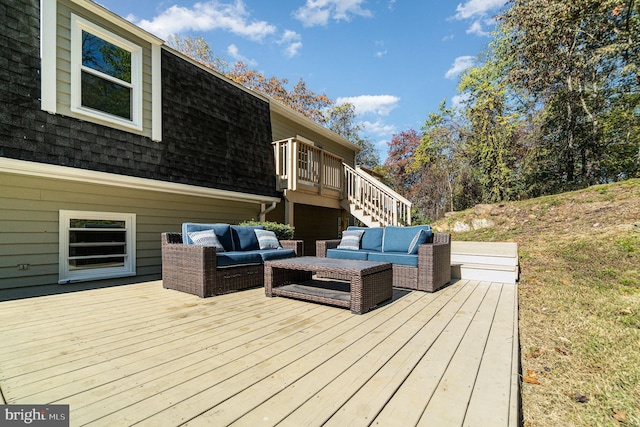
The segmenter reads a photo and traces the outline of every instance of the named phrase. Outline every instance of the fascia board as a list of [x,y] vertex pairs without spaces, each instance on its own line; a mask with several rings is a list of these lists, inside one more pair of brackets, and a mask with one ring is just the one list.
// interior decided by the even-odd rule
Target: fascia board
[[201,197],[253,203],[267,203],[280,202],[281,198],[201,187],[197,186],[115,174],[41,163],[0,157],[0,172],[14,174],[85,183],[97,184],[117,187]]

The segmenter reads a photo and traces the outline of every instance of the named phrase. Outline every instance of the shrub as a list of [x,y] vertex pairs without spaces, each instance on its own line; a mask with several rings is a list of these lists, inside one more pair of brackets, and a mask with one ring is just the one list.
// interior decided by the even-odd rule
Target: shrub
[[239,224],[245,226],[253,226],[262,225],[266,230],[273,231],[276,235],[279,240],[289,240],[293,239],[295,231],[295,227],[290,225],[283,224],[274,222],[261,222],[252,220],[250,221],[246,221]]

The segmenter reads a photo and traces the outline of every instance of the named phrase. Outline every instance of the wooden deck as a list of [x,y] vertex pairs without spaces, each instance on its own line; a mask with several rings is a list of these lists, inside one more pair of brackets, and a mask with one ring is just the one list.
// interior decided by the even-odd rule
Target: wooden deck
[[205,299],[163,288],[160,281],[0,303],[0,389],[7,404],[69,404],[71,425],[125,426],[137,423],[150,426],[286,425],[379,426],[517,426],[519,421],[519,397],[517,321],[517,286],[507,284],[461,280],[434,294],[395,291],[393,301],[360,316],[347,310],[283,298],[266,298],[261,288]]

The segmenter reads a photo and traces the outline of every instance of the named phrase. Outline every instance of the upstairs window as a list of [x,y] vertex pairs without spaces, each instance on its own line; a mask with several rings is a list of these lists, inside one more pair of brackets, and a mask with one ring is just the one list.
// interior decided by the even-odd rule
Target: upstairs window
[[71,111],[138,130],[142,130],[142,51],[140,47],[76,15],[72,15],[71,43],[72,47],[71,58]]

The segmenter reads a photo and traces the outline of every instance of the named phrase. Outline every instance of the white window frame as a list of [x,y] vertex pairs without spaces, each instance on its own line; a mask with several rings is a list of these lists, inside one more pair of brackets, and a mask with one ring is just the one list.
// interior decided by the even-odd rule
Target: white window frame
[[[59,210],[59,284],[66,284],[74,282],[133,276],[136,276],[136,214],[132,213],[98,212],[90,211]],[[69,270],[69,234],[72,229],[70,226],[70,219],[79,218],[93,220],[111,220],[124,221],[126,230],[126,253],[123,267],[119,267],[97,268],[93,269]]]
[[[71,18],[71,103],[70,108],[72,112],[140,131],[143,129],[142,119],[143,103],[143,85],[142,68],[143,56],[141,47],[109,31],[102,28],[91,22],[72,13]],[[130,120],[83,106],[81,100],[81,79],[83,70],[87,70],[101,78],[127,86],[132,89],[132,119]],[[82,65],[82,34],[83,30],[131,53],[131,83],[123,82],[110,76]]]

